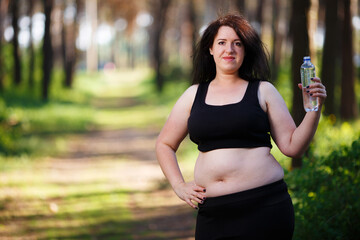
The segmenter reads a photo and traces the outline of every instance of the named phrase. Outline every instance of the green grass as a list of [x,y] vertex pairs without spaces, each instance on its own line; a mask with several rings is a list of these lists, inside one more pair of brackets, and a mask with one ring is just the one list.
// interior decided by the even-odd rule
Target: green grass
[[[105,236],[122,237],[126,239],[131,239],[129,230],[131,226],[132,216],[128,209],[129,197],[129,190],[116,188],[111,178],[106,177],[106,173],[111,172],[111,167],[119,163],[106,159],[97,165],[104,170],[104,174],[97,174],[89,170],[82,171],[81,179],[74,176],[68,176],[49,182],[49,174],[57,174],[56,172],[49,173],[41,161],[29,164],[26,160],[20,161],[7,167],[2,179],[0,183],[1,194],[0,203],[0,235],[12,237],[36,236],[36,239],[86,239]],[[20,159],[12,159],[16,162]],[[62,173],[60,169],[58,175]],[[16,232],[12,229],[16,227]]]

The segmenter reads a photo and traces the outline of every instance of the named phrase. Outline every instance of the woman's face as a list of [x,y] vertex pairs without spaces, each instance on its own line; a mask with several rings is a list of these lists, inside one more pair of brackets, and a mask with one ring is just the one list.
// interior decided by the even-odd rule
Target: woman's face
[[234,74],[238,72],[238,70],[242,64],[245,56],[245,50],[240,38],[236,33],[233,28],[226,26],[221,26],[218,31],[217,35],[216,35],[212,46],[210,49],[210,53],[213,57],[216,65],[216,69],[217,73]]

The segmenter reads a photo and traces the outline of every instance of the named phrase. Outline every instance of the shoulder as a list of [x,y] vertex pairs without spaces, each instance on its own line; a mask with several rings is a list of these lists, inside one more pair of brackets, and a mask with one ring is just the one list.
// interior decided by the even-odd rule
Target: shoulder
[[267,81],[258,81],[260,82],[259,85],[259,91],[266,93],[270,92],[277,91],[274,85],[271,83]]
[[182,95],[179,100],[181,99],[185,101],[191,101],[191,102],[195,99],[195,95],[196,96],[199,85],[200,84],[197,84],[193,85],[186,89]]
[[192,85],[188,88],[186,89],[183,95],[190,96],[195,96],[197,92],[197,90],[199,86],[199,84],[195,84],[193,85]]
[[275,86],[271,83],[267,81],[260,81],[259,88],[259,94],[264,100],[268,101],[272,99],[281,97],[280,93],[278,91]]
[[175,105],[175,108],[180,108],[184,110],[187,109],[189,112],[191,108],[195,99],[199,85],[200,84],[195,84],[186,89],[184,92],[177,101]]
[[260,81],[258,90],[258,94],[259,102],[264,111],[267,112],[270,104],[274,102],[274,100],[277,101],[276,99],[282,98],[278,91],[273,84],[267,81]]

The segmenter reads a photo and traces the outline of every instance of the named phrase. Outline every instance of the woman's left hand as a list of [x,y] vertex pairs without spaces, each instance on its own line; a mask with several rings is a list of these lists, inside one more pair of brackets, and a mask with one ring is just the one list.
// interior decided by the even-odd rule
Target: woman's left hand
[[321,83],[321,79],[317,77],[312,78],[312,79],[315,83],[310,84],[310,85],[303,89],[301,83],[299,84],[298,85],[300,89],[302,89],[311,96],[313,97],[317,97],[319,106],[321,106],[324,102],[327,96],[325,86]]

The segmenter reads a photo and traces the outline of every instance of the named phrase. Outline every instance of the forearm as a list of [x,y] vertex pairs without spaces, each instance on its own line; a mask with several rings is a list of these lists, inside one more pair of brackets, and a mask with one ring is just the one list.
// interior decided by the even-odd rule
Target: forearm
[[158,143],[156,147],[156,149],[157,159],[162,170],[165,176],[174,190],[179,183],[184,183],[184,179],[178,164],[175,152],[172,148],[167,145],[162,143]]
[[308,147],[316,132],[319,121],[321,114],[321,107],[318,111],[314,112],[308,112],[301,123],[294,131],[291,137],[290,143],[289,146],[289,150],[291,153],[290,155],[293,157],[300,157],[304,154]]

